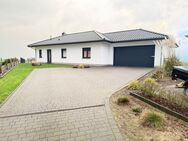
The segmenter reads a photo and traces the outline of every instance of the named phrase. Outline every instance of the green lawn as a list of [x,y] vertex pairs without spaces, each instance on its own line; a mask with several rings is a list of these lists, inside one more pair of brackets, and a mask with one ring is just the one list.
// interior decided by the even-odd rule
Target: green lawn
[[27,63],[25,64],[20,64],[14,69],[2,78],[0,78],[0,104],[14,91],[27,76],[31,73],[33,69],[38,68],[50,68],[67,67],[71,67],[70,65],[54,64],[43,64],[40,66],[32,66],[31,64],[27,64]]

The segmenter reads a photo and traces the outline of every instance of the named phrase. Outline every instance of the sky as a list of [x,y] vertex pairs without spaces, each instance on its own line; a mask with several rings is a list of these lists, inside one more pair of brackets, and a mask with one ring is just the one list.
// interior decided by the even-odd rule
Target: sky
[[185,36],[188,32],[188,0],[0,0],[0,58],[17,57],[29,58],[34,56],[34,51],[26,46],[27,45],[38,41],[61,35],[62,32],[71,33],[94,30],[101,32],[106,32],[141,28],[166,34],[173,35],[179,45],[177,52],[178,57],[184,61],[188,61],[188,40]]

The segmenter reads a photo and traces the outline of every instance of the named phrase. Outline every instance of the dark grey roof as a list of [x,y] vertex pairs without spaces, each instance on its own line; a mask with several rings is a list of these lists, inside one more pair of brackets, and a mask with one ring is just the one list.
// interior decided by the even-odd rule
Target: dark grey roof
[[49,45],[53,45],[64,44],[71,43],[86,42],[100,41],[105,40],[99,36],[95,31],[86,31],[88,32],[83,32],[68,34],[65,33],[64,35],[53,38],[46,40],[35,43],[28,45],[29,47],[36,46]]
[[149,31],[142,29],[136,29],[134,30],[120,31],[116,32],[104,33],[105,36],[109,38],[112,42],[130,41],[148,40],[163,39],[168,36],[166,35],[154,32]]
[[30,47],[43,46],[48,45],[52,45],[67,44],[74,43],[93,42],[104,41],[113,43],[114,42],[122,42],[131,41],[150,40],[163,39],[169,36],[162,34],[145,30],[141,29],[136,29],[134,30],[130,30],[114,32],[106,33],[102,33],[95,31],[80,32],[78,33],[66,34],[50,39],[42,41],[28,45]]

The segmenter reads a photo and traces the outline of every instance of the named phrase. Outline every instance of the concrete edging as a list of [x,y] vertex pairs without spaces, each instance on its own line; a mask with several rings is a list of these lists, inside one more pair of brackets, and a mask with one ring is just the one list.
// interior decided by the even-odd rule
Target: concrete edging
[[154,107],[168,114],[173,116],[186,122],[188,122],[188,117],[185,116],[169,109],[170,108],[167,108],[155,102],[144,97],[139,95],[132,92],[130,92],[130,95],[135,97],[147,103],[148,104],[149,104]]
[[108,122],[115,137],[117,141],[124,141],[124,140],[120,131],[119,128],[118,128],[113,116],[110,108],[109,101],[109,97],[105,99],[105,109],[107,117]]

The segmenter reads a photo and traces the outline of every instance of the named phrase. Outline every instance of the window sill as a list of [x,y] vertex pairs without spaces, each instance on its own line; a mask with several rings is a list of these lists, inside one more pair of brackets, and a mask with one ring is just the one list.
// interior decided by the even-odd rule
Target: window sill
[[90,58],[81,58],[84,59],[92,59]]

